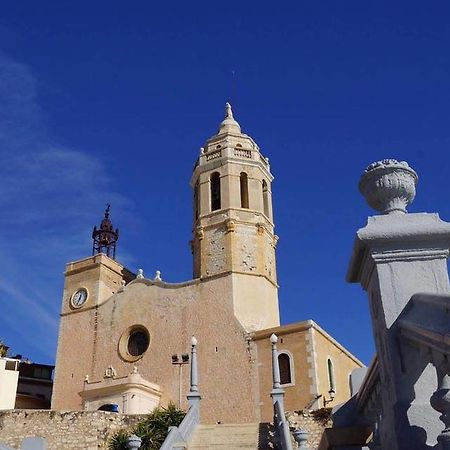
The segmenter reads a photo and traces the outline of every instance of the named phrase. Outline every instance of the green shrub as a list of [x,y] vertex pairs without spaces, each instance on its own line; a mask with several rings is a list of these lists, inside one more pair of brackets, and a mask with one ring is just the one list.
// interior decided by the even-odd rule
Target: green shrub
[[159,407],[154,410],[131,430],[121,430],[113,435],[108,445],[109,450],[126,450],[126,440],[130,435],[135,434],[142,438],[142,444],[139,450],[158,450],[161,446],[168,434],[168,430],[170,426],[179,426],[185,415],[185,412],[179,409],[170,402],[167,408]]

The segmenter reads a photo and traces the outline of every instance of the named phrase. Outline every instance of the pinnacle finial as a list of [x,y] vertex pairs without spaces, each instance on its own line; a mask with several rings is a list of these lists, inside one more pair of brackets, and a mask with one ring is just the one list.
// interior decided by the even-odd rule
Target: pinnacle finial
[[226,102],[225,106],[226,118],[233,118],[233,114],[231,104],[228,102]]
[[219,134],[226,133],[241,134],[241,129],[239,124],[234,118],[230,102],[226,102],[225,107],[225,119],[221,122],[219,130]]

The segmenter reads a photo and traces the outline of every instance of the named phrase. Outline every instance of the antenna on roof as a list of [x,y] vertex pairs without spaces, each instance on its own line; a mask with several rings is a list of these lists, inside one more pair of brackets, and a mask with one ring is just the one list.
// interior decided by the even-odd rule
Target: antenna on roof
[[237,91],[236,93],[237,87],[237,82],[236,71],[231,69],[230,93],[230,95],[228,101],[228,102],[232,104],[236,103]]

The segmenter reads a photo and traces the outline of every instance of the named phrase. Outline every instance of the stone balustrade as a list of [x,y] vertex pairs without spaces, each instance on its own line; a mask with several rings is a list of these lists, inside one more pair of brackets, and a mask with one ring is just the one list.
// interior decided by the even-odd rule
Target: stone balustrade
[[234,150],[234,156],[242,158],[252,159],[252,151],[247,149],[244,149],[236,147]]
[[221,150],[217,150],[206,154],[205,157],[206,161],[208,162],[212,160],[217,159],[222,157],[222,152]]
[[450,449],[450,295],[430,294],[417,294],[413,296],[399,319],[400,335],[413,345],[419,347],[424,361],[431,364],[435,367],[437,379],[437,387],[430,399],[431,406],[441,414],[440,419],[444,424],[444,429],[440,434],[437,439],[442,449],[446,450]]
[[196,163],[195,167],[205,164],[217,159],[224,158],[236,158],[249,160],[257,162],[261,162],[269,170],[269,160],[260,153],[258,149],[253,149],[229,146],[216,149],[206,150],[202,149],[198,160]]

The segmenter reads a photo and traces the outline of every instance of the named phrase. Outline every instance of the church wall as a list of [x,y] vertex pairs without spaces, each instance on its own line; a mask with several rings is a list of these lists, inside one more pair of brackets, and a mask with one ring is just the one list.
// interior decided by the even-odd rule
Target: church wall
[[273,419],[273,410],[272,401],[270,394],[273,385],[272,368],[272,348],[270,340],[270,334],[275,333],[279,338],[277,348],[279,353],[286,352],[291,355],[292,371],[292,382],[288,385],[284,385],[285,393],[285,411],[301,410],[306,407],[311,400],[310,387],[312,380],[308,371],[307,356],[308,356],[306,334],[307,327],[301,326],[294,331],[283,330],[284,327],[279,327],[255,333],[254,339],[257,345],[258,351],[258,359],[259,381],[261,396],[261,404],[260,402],[262,420],[267,423]]
[[[347,351],[330,336],[319,327],[315,326],[316,358],[316,368],[318,384],[318,391],[324,397],[329,398],[330,381],[328,371],[328,358],[332,361],[334,375],[335,395],[334,401],[327,404],[327,406],[333,407],[348,400],[351,396],[350,383],[350,374],[355,368],[364,367],[361,362]],[[323,399],[320,404],[323,405]]]
[[[272,374],[272,361],[270,335],[274,332],[278,337],[277,349],[279,353],[287,353],[291,358],[291,383],[282,386],[285,391],[285,411],[297,411],[305,409],[316,409],[324,406],[323,399],[329,397],[329,388],[327,359],[331,358],[334,365],[334,378],[336,394],[335,400],[326,406],[334,406],[350,398],[349,375],[353,369],[364,365],[332,338],[313,321],[309,320],[301,322],[260,331],[253,333],[253,340],[257,344],[259,381],[261,396],[261,415],[263,421],[270,421],[273,416],[272,400],[269,395],[272,388],[273,379]],[[322,395],[319,399],[315,399],[318,395]]]
[[95,342],[95,309],[87,309],[87,310],[74,313],[68,316],[62,316],[60,320],[60,326],[58,342],[58,350],[55,369],[55,374],[52,398],[52,409],[65,409],[80,410],[82,406],[78,392],[83,389],[85,376],[92,374]]
[[242,324],[244,324],[247,330],[260,330],[273,327],[279,325],[278,290],[276,286],[265,278],[261,276],[257,276],[235,273],[231,275],[233,282],[233,296],[234,314]]
[[[202,396],[201,409],[202,421],[206,423],[253,422],[258,420],[257,387],[254,350],[246,339],[246,333],[233,315],[231,276],[225,276],[205,281],[196,280],[181,286],[164,284],[156,285],[148,280],[136,280],[111,297],[96,310],[81,311],[62,318],[59,354],[65,355],[58,363],[58,371],[55,381],[55,395],[53,407],[59,409],[81,409],[81,402],[78,393],[82,390],[86,369],[90,368],[90,381],[101,380],[107,367],[112,364],[119,378],[132,372],[134,365],[145,379],[160,386],[162,392],[161,403],[166,406],[169,401],[177,402],[179,386],[179,367],[171,364],[171,354],[190,353],[190,336],[195,335],[198,340],[199,389]],[[135,362],[127,362],[118,353],[118,343],[122,334],[132,325],[143,325],[150,332],[150,346],[142,358]],[[185,397],[189,388],[189,365],[183,367],[182,382],[182,407],[187,408]]]

